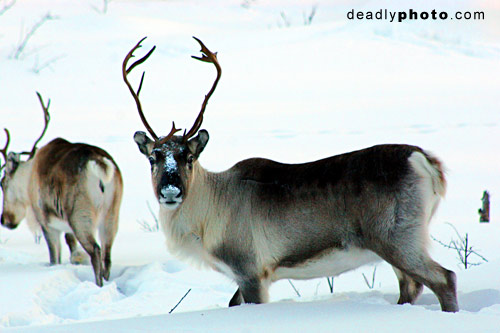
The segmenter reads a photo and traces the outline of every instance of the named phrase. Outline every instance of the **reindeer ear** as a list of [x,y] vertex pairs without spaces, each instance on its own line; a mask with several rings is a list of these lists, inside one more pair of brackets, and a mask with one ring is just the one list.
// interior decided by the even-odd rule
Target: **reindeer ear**
[[207,131],[203,129],[199,131],[197,136],[192,139],[188,141],[188,146],[192,154],[197,158],[198,158],[201,153],[204,149],[209,139],[209,135]]
[[16,170],[19,165],[20,161],[20,154],[18,154],[13,152],[9,152],[7,159],[6,166],[6,172],[8,173],[12,173]]
[[143,154],[148,157],[150,155],[154,145],[154,141],[149,138],[144,131],[137,131],[134,135],[134,140],[138,146],[138,147],[142,154]]

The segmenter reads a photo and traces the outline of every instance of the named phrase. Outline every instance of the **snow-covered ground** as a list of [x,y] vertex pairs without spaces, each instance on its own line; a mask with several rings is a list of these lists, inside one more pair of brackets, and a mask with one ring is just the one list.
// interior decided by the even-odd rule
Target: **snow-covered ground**
[[[65,247],[62,266],[49,267],[45,240],[37,245],[25,223],[15,230],[0,229],[0,331],[236,331],[419,331],[458,331],[499,332],[500,326],[500,205],[497,200],[500,187],[500,6],[494,1],[419,1],[418,6],[409,1],[320,1],[316,0],[234,1],[176,1],[112,0],[103,14],[103,1],[26,0],[18,2],[0,17],[0,127],[10,128],[12,151],[29,150],[42,128],[42,115],[35,91],[52,100],[50,111],[53,118],[41,145],[57,136],[98,145],[113,155],[123,172],[125,187],[119,230],[113,250],[113,267],[110,281],[102,288],[94,286],[92,267],[70,265]],[[200,37],[212,51],[217,51],[224,75],[209,104],[203,125],[210,133],[211,139],[200,160],[211,171],[224,170],[243,158],[261,156],[284,162],[304,162],[381,143],[410,143],[432,151],[444,161],[448,170],[449,191],[431,226],[432,237],[445,243],[458,238],[450,223],[489,261],[465,270],[459,263],[456,253],[432,241],[432,257],[457,273],[460,313],[440,313],[437,299],[427,288],[415,306],[397,306],[398,282],[391,268],[385,263],[365,267],[335,278],[333,295],[326,280],[292,281],[300,297],[288,281],[280,281],[271,287],[271,304],[225,308],[237,285],[218,273],[195,269],[168,254],[162,233],[142,230],[137,220],[154,223],[146,203],[157,209],[150,183],[149,166],[131,138],[135,130],[144,130],[132,99],[121,78],[121,60],[141,37],[148,36],[143,51],[157,44],[156,52],[142,67],[147,71],[141,98],[147,117],[157,133],[167,134],[174,119],[178,127],[190,127],[216,74],[212,66],[190,59],[200,51],[192,36]],[[423,21],[396,23],[372,21],[348,21],[345,14],[351,10],[376,10],[397,9],[485,11],[485,21]],[[491,224],[479,224],[477,212],[483,189],[491,192]],[[29,40],[18,59],[12,58],[18,45],[32,26],[48,13],[57,18],[44,23]],[[303,20],[317,4],[316,14],[311,25],[304,25]],[[192,290],[171,314],[167,314],[188,290]],[[366,285],[363,273],[370,284],[376,267],[373,289]],[[0,9],[11,1],[0,0]],[[482,262],[481,258],[471,257],[472,262]],[[138,83],[139,73],[130,78]]]

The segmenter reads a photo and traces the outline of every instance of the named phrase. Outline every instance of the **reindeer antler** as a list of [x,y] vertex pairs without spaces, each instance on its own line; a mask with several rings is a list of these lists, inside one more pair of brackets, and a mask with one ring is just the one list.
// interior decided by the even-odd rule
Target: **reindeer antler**
[[10,134],[8,130],[9,129],[4,128],[5,134],[6,132],[7,139],[6,143],[4,147],[0,152],[3,156],[5,161],[5,164],[0,166],[0,171],[6,166],[7,160],[7,155],[8,157],[7,150],[10,143]]
[[143,63],[155,50],[156,46],[153,47],[145,56],[140,59],[136,61],[127,69],[127,65],[130,58],[134,57],[133,52],[142,46],[141,43],[148,37],[144,37],[132,48],[126,56],[123,62],[122,66],[122,70],[123,78],[136,103],[140,117],[143,123],[148,131],[152,136],[154,140],[158,140],[158,137],[148,123],[143,113],[141,103],[139,99],[140,90],[141,90],[144,78],[145,72],[143,72],[140,83],[138,89],[136,93],[128,80],[127,75],[137,66]]
[[[137,92],[135,92],[128,80],[128,74],[137,66],[145,62],[154,51],[156,47],[155,45],[145,56],[134,62],[127,70],[127,65],[130,58],[134,57],[133,53],[142,46],[141,43],[147,38],[144,37],[131,49],[125,58],[122,65],[122,70],[123,78],[136,103],[140,117],[144,125],[155,141],[159,142],[162,144],[173,138],[171,137],[180,130],[175,127],[175,123],[172,121],[172,129],[168,135],[160,139],[155,133],[147,121],[144,115],[139,97],[140,92],[143,83],[145,72],[143,72]],[[184,131],[183,140],[184,142],[196,134],[200,127],[203,121],[203,117],[208,101],[215,90],[221,75],[221,68],[217,59],[217,53],[212,53],[198,38],[193,37],[201,46],[202,57],[191,56],[194,58],[201,61],[213,63],[217,70],[217,77],[212,87],[209,92],[205,97],[201,110],[192,127],[188,132]]]
[[185,132],[183,136],[183,140],[186,141],[190,138],[195,135],[201,126],[203,119],[204,114],[208,101],[215,90],[220,79],[221,75],[221,68],[219,63],[217,59],[217,52],[213,53],[204,45],[202,41],[197,38],[193,36],[194,39],[199,43],[201,47],[202,57],[191,56],[193,58],[202,61],[212,63],[214,64],[217,70],[217,76],[210,90],[206,96],[204,100],[200,111],[191,129],[187,133]]
[[[137,66],[145,62],[154,51],[156,47],[155,45],[145,56],[134,62],[127,70],[127,65],[130,58],[134,57],[133,52],[142,46],[141,43],[148,37],[144,37],[132,48],[125,58],[122,65],[122,70],[123,78],[136,103],[139,114],[142,121],[148,131],[151,135],[155,141],[159,141],[159,137],[155,133],[147,121],[144,115],[139,97],[143,82],[145,74],[145,72],[143,72],[137,92],[135,92],[128,80],[128,74]],[[170,132],[162,141],[170,139],[174,134],[181,130],[175,128],[175,123],[173,123],[172,128]]]
[[50,115],[48,111],[48,110],[50,106],[50,98],[48,101],[47,105],[44,104],[43,99],[40,93],[36,92],[37,95],[44,113],[44,127],[42,132],[38,139],[35,142],[30,152],[22,152],[19,154],[25,155],[29,155],[28,159],[29,159],[33,158],[35,154],[37,149],[37,145],[43,137],[45,134],[48,127],[48,125],[50,121]]

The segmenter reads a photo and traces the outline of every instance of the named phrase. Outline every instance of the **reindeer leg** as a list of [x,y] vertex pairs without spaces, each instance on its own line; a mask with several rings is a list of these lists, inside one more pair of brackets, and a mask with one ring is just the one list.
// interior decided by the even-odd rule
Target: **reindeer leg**
[[89,255],[91,259],[91,263],[94,271],[96,284],[100,287],[104,286],[103,285],[102,262],[101,259],[101,250],[95,239],[93,235],[83,234],[79,234],[77,231],[76,236],[82,246]]
[[102,247],[103,247],[103,276],[105,280],[109,280],[111,267],[111,249],[118,229],[118,225],[120,202],[120,198],[114,198],[112,206],[109,209],[104,220],[101,223],[99,229],[99,235]]
[[[244,277],[239,280],[238,284],[239,286],[239,290],[244,303],[250,303],[257,304],[266,303],[268,300],[268,283],[256,277]],[[234,296],[232,300],[235,298]]]
[[[437,297],[441,305],[442,311],[449,312],[456,312],[459,310],[456,292],[456,277],[455,273],[444,268],[430,258],[425,248],[419,248],[420,241],[416,241],[406,243],[404,247],[396,244],[382,244],[380,241],[376,251],[380,256],[394,267],[401,271],[419,284],[423,284],[432,290]],[[399,301],[415,301],[410,296],[402,296]],[[404,239],[408,241],[408,237],[398,237],[398,239]]]
[[50,265],[55,265],[61,263],[61,259],[60,252],[61,254],[60,237],[60,232],[59,230],[48,227],[49,217],[44,210],[41,209],[32,205],[28,218],[32,219],[38,223],[42,230],[42,233],[46,241],[48,248],[49,253]]
[[75,252],[77,249],[76,239],[75,238],[73,234],[69,233],[65,233],[65,240],[69,248],[71,253]]
[[422,264],[415,267],[406,267],[400,266],[403,271],[418,282],[422,283],[431,289],[436,295],[441,305],[442,311],[449,312],[455,312],[459,311],[456,292],[456,276],[454,272],[444,268],[437,263],[431,260],[425,260]]
[[268,276],[261,276],[255,264],[255,258],[251,253],[242,251],[236,244],[236,240],[229,240],[213,251],[213,255],[226,265],[231,272],[230,276],[235,280],[239,288],[229,302],[229,306],[235,306],[244,303],[253,303],[255,304],[266,303],[268,299],[268,287],[270,282]]
[[70,262],[75,265],[83,264],[87,264],[88,262],[88,258],[86,254],[82,252],[78,249],[77,241],[75,237],[72,233],[65,233],[65,240],[67,245],[70,250]]
[[229,303],[229,307],[241,305],[243,302],[243,297],[241,293],[239,288],[238,288],[234,295],[231,299]]
[[398,277],[400,290],[400,297],[397,304],[403,304],[408,303],[413,304],[423,291],[423,285],[415,280],[395,267],[393,269]]
[[50,265],[55,265],[61,263],[61,254],[60,235],[60,231],[42,225],[42,231],[48,247],[50,260]]
[[84,210],[78,210],[69,220],[70,226],[71,226],[75,236],[84,249],[89,255],[91,259],[91,263],[94,271],[96,284],[101,288],[103,285],[102,263],[101,254],[101,249],[97,243],[94,236],[92,227],[93,225],[91,218],[86,214]]

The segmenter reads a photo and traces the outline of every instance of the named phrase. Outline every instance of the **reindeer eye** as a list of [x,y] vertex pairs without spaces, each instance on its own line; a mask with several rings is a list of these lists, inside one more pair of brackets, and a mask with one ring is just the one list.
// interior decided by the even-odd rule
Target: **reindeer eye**
[[153,165],[156,161],[155,157],[151,155],[151,156],[148,157],[148,159],[151,165]]
[[187,162],[188,164],[192,164],[194,161],[194,157],[195,156],[192,155],[188,156]]

